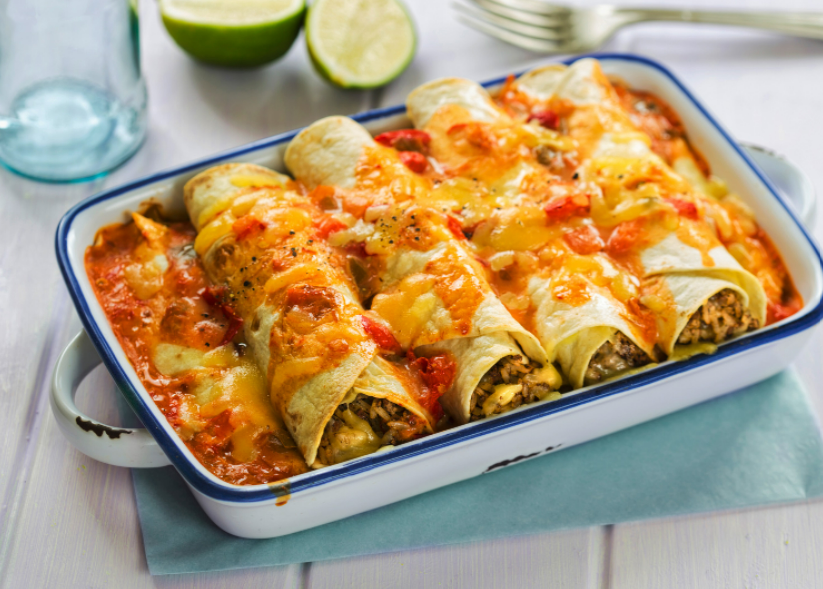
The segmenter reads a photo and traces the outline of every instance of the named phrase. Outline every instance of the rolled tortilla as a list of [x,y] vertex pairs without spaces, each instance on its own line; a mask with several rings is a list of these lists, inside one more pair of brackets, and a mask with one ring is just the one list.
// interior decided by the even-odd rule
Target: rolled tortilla
[[[535,310],[535,323],[538,336],[550,359],[559,363],[570,384],[575,388],[597,383],[643,365],[656,358],[655,340],[636,323],[630,320],[632,314],[607,288],[599,286],[582,277],[576,277],[580,282],[581,300],[570,302],[558,300],[554,294],[557,278],[546,278],[535,276],[529,281],[529,291]],[[633,343],[640,352],[620,355],[621,349],[614,349],[624,338]],[[605,366],[601,368],[596,361],[603,359]],[[611,355],[610,359],[602,358],[606,354]]]
[[[654,194],[650,188],[658,188],[657,197],[686,198],[687,204],[699,205],[699,199],[689,181],[679,176],[658,156],[651,151],[649,138],[635,127],[620,103],[616,93],[595,59],[580,59],[567,68],[551,66],[527,73],[514,83],[517,89],[538,101],[567,100],[578,108],[569,123],[569,133],[576,138],[586,161],[580,172],[581,178],[602,186],[623,177],[631,166],[639,164],[656,171],[654,178],[644,179],[648,194]],[[742,318],[745,325],[763,325],[766,318],[766,294],[760,282],[731,256],[704,221],[682,217],[678,228],[669,232],[658,232],[654,239],[640,241],[634,253],[639,261],[640,277],[644,279],[658,323],[658,343],[665,353],[671,355],[690,319],[714,297],[725,291],[734,292],[754,321],[750,324],[748,318]],[[656,205],[647,197],[636,201],[608,202],[608,194],[592,201],[592,214],[596,222],[614,225],[633,216],[632,207],[637,211]],[[730,330],[730,334],[738,334],[740,330]]]
[[[371,208],[374,213],[366,223],[362,218],[348,235],[363,238],[370,265],[380,276],[380,286],[372,304],[372,310],[388,322],[401,346],[423,356],[444,353],[452,355],[456,365],[456,376],[441,400],[445,409],[460,423],[470,421],[472,397],[479,383],[493,365],[509,357],[524,356],[541,365],[546,365],[546,356],[537,339],[516,321],[490,288],[483,269],[449,228],[448,217],[441,212],[416,205],[415,201],[390,198]],[[398,163],[397,152],[376,143],[358,123],[342,117],[329,117],[312,125],[295,137],[285,155],[286,164],[298,180],[304,182],[311,188],[332,183],[339,187],[358,190],[362,185],[359,174],[369,178],[370,186],[379,193],[381,184],[375,180],[375,175],[383,175],[382,186],[405,185],[427,181]],[[560,384],[555,377],[546,392]],[[331,145],[324,140],[328,136],[336,138]],[[344,231],[331,237],[338,240]]]
[[318,447],[336,442],[335,451],[325,454],[346,459],[377,450],[381,439],[365,421],[353,418],[336,429],[337,438],[328,439],[327,424],[343,405],[361,393],[371,399],[383,399],[404,408],[421,431],[432,432],[431,416],[417,403],[412,384],[396,367],[379,356],[377,343],[364,331],[363,310],[354,292],[351,280],[342,269],[343,263],[316,234],[315,221],[323,213],[311,205],[289,178],[260,166],[248,164],[228,164],[206,170],[188,182],[184,190],[186,207],[198,233],[195,247],[213,284],[224,286],[223,300],[242,317],[246,339],[260,368],[267,376],[271,399],[310,466],[326,464],[317,460]]
[[463,108],[471,120],[485,122],[492,122],[499,119],[508,117],[502,109],[494,103],[487,91],[477,83],[462,78],[443,78],[419,86],[409,94],[406,101],[407,113],[416,128],[421,129],[425,127],[438,110],[445,106],[457,106]]

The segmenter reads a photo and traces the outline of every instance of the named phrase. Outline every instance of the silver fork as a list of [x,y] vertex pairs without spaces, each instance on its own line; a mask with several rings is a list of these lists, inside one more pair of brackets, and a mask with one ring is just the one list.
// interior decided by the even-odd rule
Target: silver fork
[[590,8],[576,8],[534,0],[464,0],[464,2],[452,2],[459,20],[469,26],[513,45],[540,53],[573,53],[590,51],[605,43],[619,28],[640,22],[659,21],[706,23],[760,28],[789,35],[823,40],[823,13],[739,12],[632,8],[603,5]]

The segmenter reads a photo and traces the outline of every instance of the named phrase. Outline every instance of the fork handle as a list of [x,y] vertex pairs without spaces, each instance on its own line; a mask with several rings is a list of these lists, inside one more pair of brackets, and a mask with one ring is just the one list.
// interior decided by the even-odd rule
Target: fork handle
[[768,30],[796,36],[818,39],[823,39],[823,13],[783,12],[743,12],[646,9],[625,8],[614,11],[631,22],[663,21],[703,23],[750,27]]

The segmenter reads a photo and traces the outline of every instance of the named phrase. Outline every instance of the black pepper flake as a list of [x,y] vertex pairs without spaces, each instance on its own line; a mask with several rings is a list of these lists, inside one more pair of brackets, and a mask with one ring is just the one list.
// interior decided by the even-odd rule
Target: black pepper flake
[[297,255],[297,249],[293,247],[291,249],[291,253],[293,257],[296,257]]
[[257,261],[257,258],[256,257],[252,257],[252,261],[255,262]]
[[291,230],[289,232],[290,235],[294,235],[295,233],[295,231]]
[[575,172],[572,177],[572,179],[577,180],[579,177],[579,173]]
[[247,280],[245,281],[244,281],[243,285],[248,288],[249,287],[251,286],[251,282]]
[[389,244],[393,244],[394,242],[394,241],[390,239],[389,242]]
[[206,342],[205,345],[206,347],[210,347],[210,343]]
[[202,317],[207,318],[210,316],[206,313],[204,313],[203,312]]
[[418,237],[417,235],[415,238],[416,241],[419,241],[420,239],[419,235]]

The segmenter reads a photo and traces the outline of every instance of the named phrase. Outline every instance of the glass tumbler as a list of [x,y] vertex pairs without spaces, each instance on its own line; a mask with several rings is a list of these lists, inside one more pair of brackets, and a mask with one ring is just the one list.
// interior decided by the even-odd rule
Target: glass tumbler
[[145,136],[147,95],[140,69],[138,0],[0,0],[0,163],[20,174],[35,179],[55,182],[85,180],[101,176],[125,161],[138,149]]

